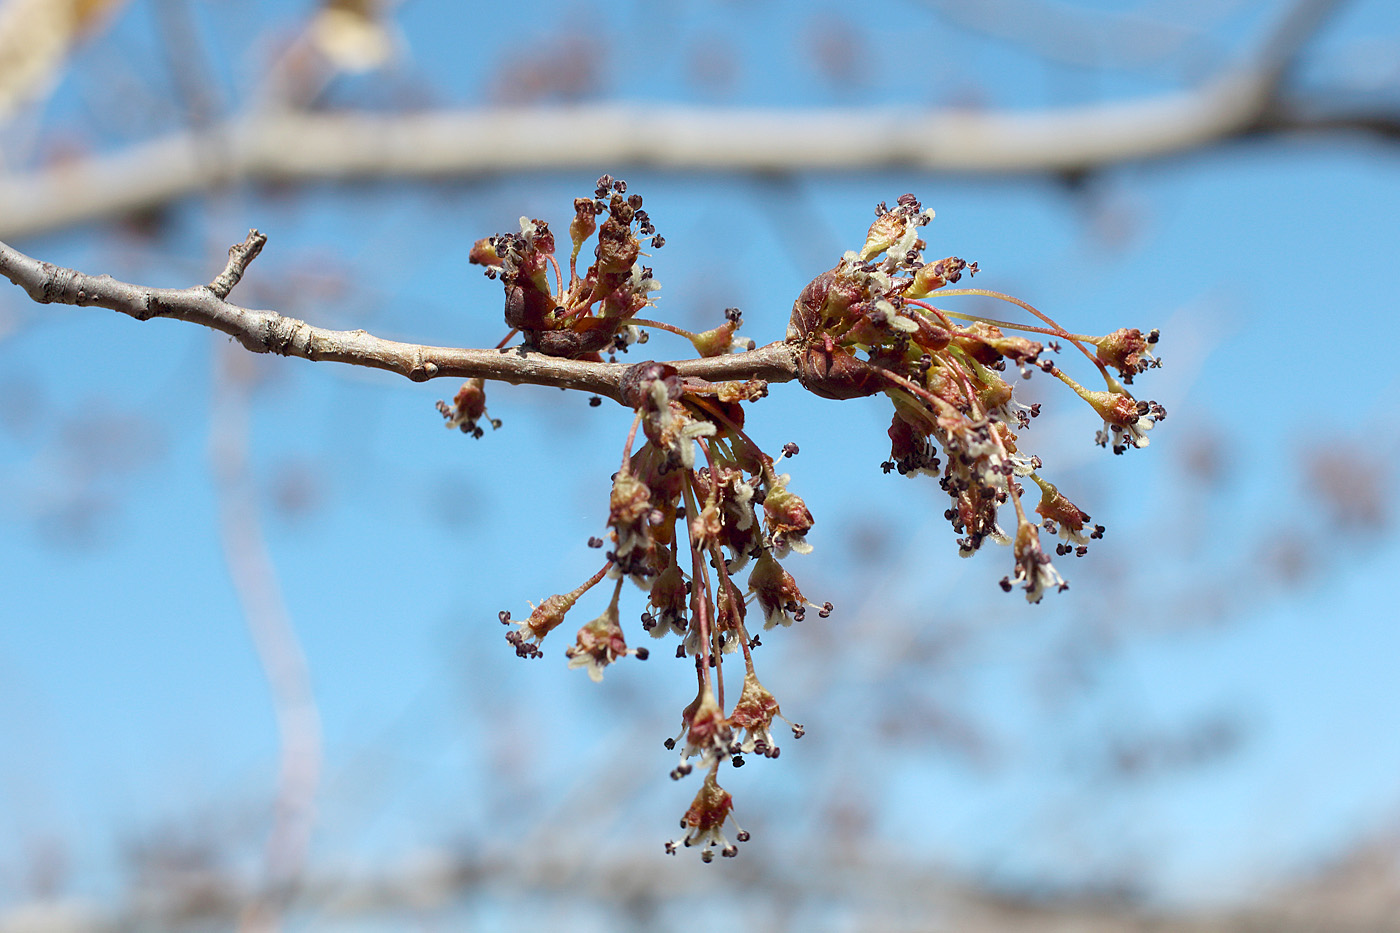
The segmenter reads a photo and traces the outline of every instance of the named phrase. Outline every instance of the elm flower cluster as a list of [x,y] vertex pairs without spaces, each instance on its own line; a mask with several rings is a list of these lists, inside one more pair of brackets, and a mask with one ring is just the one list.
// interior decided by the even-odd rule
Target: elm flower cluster
[[[1038,602],[1046,591],[1068,588],[1039,542],[1039,530],[1066,536],[1056,555],[1085,554],[1089,540],[1101,537],[1104,530],[1040,476],[1041,459],[1022,448],[1023,435],[1041,408],[1019,404],[1005,375],[1009,362],[1027,379],[1038,370],[1063,382],[1105,421],[1095,440],[1119,454],[1148,444],[1147,432],[1167,414],[1158,402],[1137,400],[1123,385],[1161,362],[1152,352],[1160,333],[1123,328],[1100,338],[1071,333],[1021,300],[990,290],[948,287],[979,272],[978,265],[954,256],[926,263],[921,231],[935,216],[908,193],[892,209],[881,203],[864,245],[807,285],[794,304],[787,339],[799,349],[799,379],[813,393],[838,400],[884,393],[893,403],[890,458],[882,465],[886,472],[935,475],[951,501],[945,515],[956,533],[960,554],[968,557],[988,541],[1012,546],[1015,571],[1001,582],[1006,591],[1019,584],[1030,602]],[[1039,318],[1043,326],[1002,322],[930,304],[936,292],[938,298],[977,295],[1007,301]],[[1106,382],[1104,390],[1089,390],[1074,380],[1050,356],[1061,352],[1062,341],[1081,351]],[[1036,521],[1022,504],[1026,478],[1043,491]],[[1009,502],[1016,526],[1009,532],[1001,525],[1002,510]],[[1048,344],[1008,332],[1019,330],[1052,338]]]
[[[779,703],[755,675],[756,624],[771,628],[803,621],[809,609],[826,619],[834,607],[809,601],[782,563],[792,554],[808,554],[814,517],[776,460],[796,455],[797,445],[787,444],[775,459],[744,432],[745,406],[766,396],[768,386],[760,380],[714,383],[682,376],[670,363],[642,362],[628,368],[619,389],[622,401],[635,415],[607,501],[607,536],[589,542],[606,549],[604,566],[576,589],[547,598],[521,622],[502,611],[501,621],[512,627],[506,638],[521,658],[542,657],[542,643],[589,590],[606,579],[614,580],[611,600],[601,615],[582,626],[564,655],[596,681],[622,657],[648,658],[648,648],[628,648],[618,611],[620,592],[629,580],[646,594],[640,625],[653,639],[674,638],[676,655],[694,672],[695,698],[682,712],[682,731],[665,745],[682,750],[671,776],[678,781],[699,768],[707,776],[681,823],[687,834],[665,850],[699,846],[703,860],[738,852],[722,833],[733,803],[716,781],[721,764],[743,765],[745,755],[779,756],[772,724],[781,717]],[[576,200],[568,283],[552,292],[546,271],[553,263],[553,240],[545,221],[522,220],[520,233],[479,241],[472,256],[506,284],[506,323],[522,334],[525,346],[552,355],[598,360],[603,349],[622,350],[642,325],[687,337],[702,358],[753,349],[752,341],[737,336],[743,314],[730,307],[717,327],[695,335],[666,323],[636,317],[656,287],[649,268],[641,267],[639,236],[654,233],[636,194],[625,197],[626,183],[603,177],[593,199]],[[597,229],[596,261],[580,278],[575,263],[583,242]],[[726,699],[726,675],[741,657],[744,671]],[[789,723],[796,737],[803,728]]]
[[[1070,333],[1026,303],[990,290],[951,287],[980,269],[955,255],[926,263],[921,232],[935,215],[907,194],[892,209],[881,203],[862,247],[810,282],[794,302],[786,340],[802,386],[816,395],[836,400],[884,394],[893,406],[885,473],[933,476],[950,498],[946,512],[963,557],[990,541],[1011,546],[1013,569],[1000,583],[1007,592],[1019,586],[1030,603],[1068,586],[1041,541],[1041,531],[1055,538],[1054,557],[1081,556],[1105,531],[1040,473],[1043,462],[1022,444],[1041,407],[1016,400],[1009,365],[1028,379],[1038,370],[1063,382],[1104,420],[1098,441],[1118,453],[1148,444],[1147,432],[1167,414],[1157,401],[1138,401],[1123,385],[1161,363],[1153,353],[1159,332],[1123,328],[1100,338]],[[541,658],[545,641],[590,590],[608,578],[612,594],[602,613],[580,627],[564,655],[597,682],[622,658],[648,659],[649,648],[628,646],[618,605],[628,580],[646,594],[640,629],[655,641],[669,638],[694,677],[694,699],[682,710],[680,731],[664,744],[679,755],[672,779],[703,771],[703,783],[681,821],[684,836],[665,845],[668,853],[695,846],[705,861],[738,853],[723,831],[732,818],[733,799],[717,783],[720,767],[780,755],[774,724],[781,719],[799,739],[804,728],[785,719],[777,700],[755,673],[756,627],[769,630],[831,615],[832,603],[811,601],[783,562],[810,551],[814,517],[777,461],[797,455],[795,443],[770,456],[744,431],[746,407],[768,394],[762,379],[712,383],[663,362],[644,361],[624,369],[616,396],[634,415],[607,500],[605,537],[590,538],[590,547],[606,548],[602,567],[575,589],[546,598],[522,621],[500,612],[510,644],[521,658]],[[604,175],[591,197],[575,200],[567,281],[561,273],[548,223],[522,218],[519,231],[478,241],[471,257],[505,285],[505,321],[528,349],[555,356],[595,361],[644,338],[643,326],[686,337],[701,358],[751,350],[738,309],[725,309],[723,323],[701,334],[638,316],[658,287],[643,259],[641,237],[662,246],[637,194],[628,195],[626,183]],[[975,295],[1005,300],[1039,319],[1040,324],[1015,324],[935,306],[938,299]],[[468,381],[452,406],[440,405],[449,425],[480,436],[486,405],[480,382]],[[1082,353],[1104,380],[1104,390],[1081,386],[1055,362],[1065,343]],[[580,276],[577,256],[596,232],[595,260]],[[1022,500],[1032,483],[1041,495],[1033,509]]]

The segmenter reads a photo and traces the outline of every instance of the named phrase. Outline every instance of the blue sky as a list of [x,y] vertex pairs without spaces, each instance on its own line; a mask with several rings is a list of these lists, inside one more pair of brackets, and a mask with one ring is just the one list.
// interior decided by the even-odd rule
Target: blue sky
[[[1172,412],[1147,448],[1118,459],[1092,446],[1093,412],[1036,382],[1054,416],[1030,432],[1050,477],[1111,530],[1103,545],[1066,569],[1072,590],[1035,608],[996,589],[1011,560],[993,549],[959,562],[936,486],[881,474],[887,413],[873,402],[827,403],[782,386],[750,411],[751,433],[771,449],[795,440],[794,485],[817,515],[816,552],[791,567],[814,598],[833,598],[839,612],[764,640],[761,675],[809,735],[774,761],[725,775],[754,840],[739,859],[780,859],[831,839],[831,788],[854,784],[864,839],[1004,884],[1050,885],[1129,880],[1173,901],[1230,897],[1314,863],[1394,820],[1400,799],[1392,529],[1332,528],[1305,464],[1320,449],[1356,465],[1352,490],[1374,469],[1388,510],[1396,429],[1380,417],[1396,385],[1382,355],[1392,324],[1400,176],[1395,152],[1368,140],[1334,137],[1242,144],[1104,173],[1079,193],[1046,179],[964,179],[895,172],[818,173],[781,180],[626,171],[668,243],[654,258],[664,319],[706,327],[734,304],[759,342],[781,336],[793,295],[862,237],[874,204],[912,190],[937,211],[929,251],[979,260],[978,284],[1019,294],[1080,332],[1161,326],[1165,366],[1139,383]],[[694,788],[670,784],[662,742],[689,696],[669,651],[611,669],[601,686],[564,667],[561,641],[531,664],[510,656],[495,615],[572,587],[590,572],[628,416],[551,389],[491,387],[490,412],[506,424],[477,442],[443,430],[432,405],[456,387],[285,359],[256,358],[250,446],[267,542],[310,666],[325,733],[326,769],[314,855],[319,865],[377,866],[441,844],[501,847],[534,832],[587,852],[659,851]],[[69,853],[72,891],[107,898],[123,889],[122,846],[173,825],[256,853],[277,766],[273,711],[222,557],[208,450],[215,375],[228,341],[188,325],[29,303],[1,289],[0,546],[0,878],[17,878],[30,852],[51,841]],[[601,49],[598,96],[784,106],[964,100],[1025,107],[1119,97],[1173,87],[1171,73],[1121,77],[1045,64],[1022,49],[948,25],[925,4],[900,3],[862,23],[840,9],[790,3],[548,6],[528,24],[419,0],[398,15],[410,59],[392,76],[343,81],[332,100],[378,102],[405,87],[447,104],[479,104],[498,70],[586,25]],[[457,185],[244,192],[177,206],[153,239],[99,226],[13,244],[45,259],[152,285],[205,282],[250,225],[272,238],[234,299],[328,324],[430,343],[490,346],[502,335],[498,288],[464,265],[471,242],[532,215],[563,223],[598,171],[498,178]],[[146,4],[135,3],[56,92],[41,127],[115,144],[84,121],[124,50],[155,45]],[[245,92],[267,34],[294,29],[305,5],[261,3],[256,17],[195,4],[231,101]],[[1219,722],[1235,743],[1193,765],[1125,780],[1108,766],[1111,751],[1144,736],[1177,736]],[[1309,80],[1361,68],[1352,51],[1395,39],[1398,18],[1389,4],[1354,2],[1317,43]],[[1243,2],[1197,42],[1206,60],[1244,46],[1277,5]],[[833,28],[861,42],[860,85],[822,80],[809,40]],[[977,737],[973,754],[909,712],[934,710]],[[581,814],[578,795],[596,779],[631,803]],[[1284,547],[1303,548],[1307,575],[1288,583],[1269,564]],[[1220,477],[1205,483],[1183,466],[1203,450],[1220,457]],[[698,85],[691,64],[727,60],[728,80]],[[881,51],[888,22],[912,24],[894,52]],[[684,355],[682,344],[655,333],[648,353]],[[891,664],[906,641],[929,667]],[[0,903],[24,897],[19,880],[0,883]]]

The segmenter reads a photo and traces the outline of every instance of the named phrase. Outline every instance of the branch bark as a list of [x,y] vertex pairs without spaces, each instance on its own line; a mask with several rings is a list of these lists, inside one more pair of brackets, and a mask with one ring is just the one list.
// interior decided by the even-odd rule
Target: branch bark
[[[362,330],[342,331],[318,327],[271,310],[253,310],[230,303],[224,298],[266,239],[254,229],[244,243],[231,248],[229,264],[212,285],[181,289],[161,289],[121,282],[108,275],[95,276],[34,259],[0,241],[0,274],[19,286],[36,302],[105,307],[143,321],[158,317],[186,321],[227,333],[249,350],[388,370],[418,382],[440,377],[473,378],[574,389],[621,401],[621,383],[630,365],[556,358],[517,347],[498,350],[438,347],[387,340]],[[777,342],[746,353],[673,362],[680,374],[716,382],[758,379],[772,383],[797,379],[795,350],[787,343]]]

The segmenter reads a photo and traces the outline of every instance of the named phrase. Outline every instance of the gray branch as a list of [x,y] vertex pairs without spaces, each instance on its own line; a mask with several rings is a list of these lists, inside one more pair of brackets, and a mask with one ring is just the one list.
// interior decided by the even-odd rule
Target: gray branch
[[[619,103],[549,108],[386,113],[255,112],[218,124],[19,174],[0,176],[0,238],[18,238],[98,219],[120,217],[235,182],[298,183],[376,179],[468,178],[492,173],[639,166],[681,171],[778,171],[889,168],[968,173],[1081,172],[1130,161],[1160,158],[1266,132],[1370,130],[1378,118],[1394,119],[1394,112],[1358,114],[1344,122],[1320,113],[1309,127],[1298,114],[1286,125],[1268,118],[1285,106],[1278,87],[1299,52],[1339,4],[1339,0],[1298,0],[1242,62],[1193,89],[1130,101],[1025,111],[936,108],[765,109]],[[569,141],[567,145],[541,145],[541,134]]]
[[[387,340],[361,330],[341,331],[318,327],[274,311],[243,308],[223,299],[266,239],[254,229],[245,242],[232,248],[228,267],[211,285],[182,289],[160,289],[121,282],[107,275],[94,276],[32,258],[0,242],[0,274],[19,286],[36,302],[105,307],[143,321],[158,317],[191,322],[229,334],[250,351],[377,368],[420,381],[443,377],[480,378],[517,384],[533,384],[579,390],[621,401],[621,381],[630,365],[562,359],[518,348],[498,350],[437,347]],[[779,342],[744,353],[674,363],[682,375],[714,381],[744,381],[787,382],[796,378],[795,350],[787,344]]]

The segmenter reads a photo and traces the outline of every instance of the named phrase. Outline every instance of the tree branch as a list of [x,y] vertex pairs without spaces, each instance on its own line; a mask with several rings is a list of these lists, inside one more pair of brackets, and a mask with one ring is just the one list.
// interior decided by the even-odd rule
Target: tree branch
[[[441,377],[482,378],[516,384],[533,384],[579,390],[621,401],[621,383],[630,365],[557,358],[519,348],[496,350],[437,347],[387,340],[361,330],[343,331],[321,328],[271,310],[251,310],[227,302],[224,297],[267,238],[254,229],[243,243],[231,248],[228,266],[211,285],[182,289],[160,289],[120,282],[107,275],[94,276],[31,258],[0,241],[0,274],[19,286],[36,302],[105,307],[143,321],[158,317],[191,322],[230,334],[250,351],[385,369],[419,382]],[[674,362],[681,375],[716,381],[793,381],[797,375],[794,348],[778,341],[747,353]]]
[[[636,166],[692,171],[774,171],[888,168],[980,173],[1079,172],[1127,161],[1159,158],[1284,127],[1263,120],[1278,105],[1279,80],[1340,0],[1297,0],[1243,63],[1192,89],[1130,101],[1025,111],[977,111],[955,108],[750,109],[628,104],[391,114],[258,111],[197,131],[179,132],[120,150],[0,179],[0,238],[19,237],[144,210],[230,183],[458,178],[505,172]],[[1377,114],[1353,121],[1317,120],[1317,130],[1370,129]],[[540,145],[541,134],[571,141],[567,146]]]

